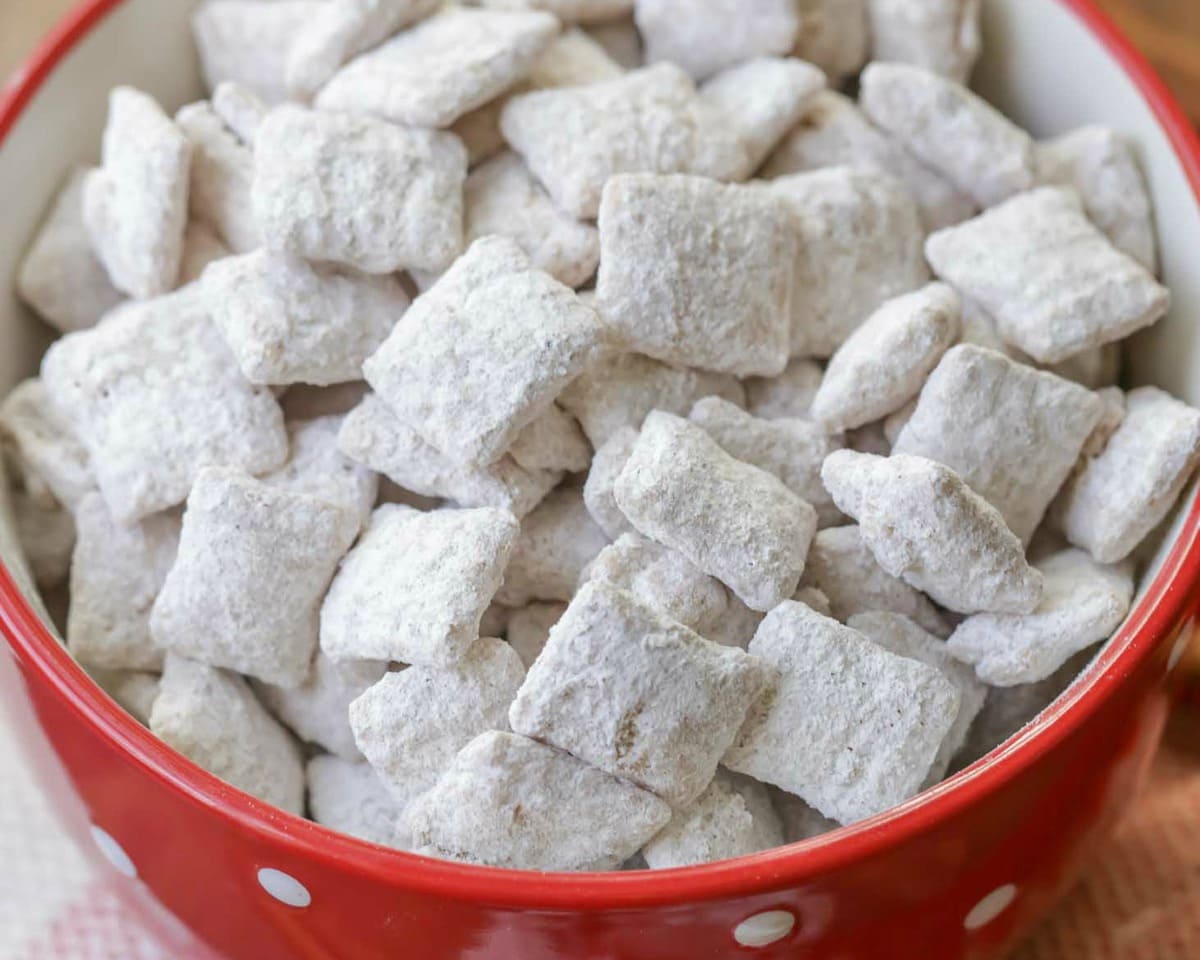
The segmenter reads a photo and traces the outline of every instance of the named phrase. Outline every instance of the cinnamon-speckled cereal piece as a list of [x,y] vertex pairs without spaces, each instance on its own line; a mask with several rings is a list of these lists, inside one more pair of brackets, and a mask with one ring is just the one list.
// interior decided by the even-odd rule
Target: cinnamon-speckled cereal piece
[[1111,566],[1098,565],[1084,550],[1068,549],[1038,561],[1037,566],[1044,576],[1045,591],[1039,607],[1028,615],[976,614],[960,623],[946,646],[951,654],[974,667],[980,679],[994,686],[1010,686],[1037,682],[1050,676],[1075,654],[1108,638],[1126,616],[1133,596],[1134,586],[1132,565],[1127,562]]
[[116,524],[99,493],[91,493],[78,504],[74,512],[77,536],[71,569],[71,599],[66,630],[68,649],[79,662],[102,669],[157,671],[162,668],[163,652],[154,645],[149,628],[150,611],[176,557],[180,534],[180,519],[174,514],[158,514],[132,525]]
[[500,639],[480,638],[461,661],[451,666],[432,667],[416,666],[388,674],[350,704],[350,720],[357,744],[394,796],[405,801],[431,788],[461,748],[486,730],[507,730],[507,711],[526,675],[516,650]]
[[870,40],[864,0],[796,0],[800,19],[800,27],[793,52],[795,56],[814,64],[824,71],[833,85],[839,85],[847,78],[858,73],[869,58]]
[[635,21],[645,43],[647,62],[671,61],[681,66],[695,79],[703,79],[721,70],[758,57],[787,54],[793,48],[800,26],[800,13],[794,0],[635,0]]
[[1200,462],[1200,412],[1154,387],[1141,387],[1126,394],[1126,416],[1099,455],[1093,458],[1068,481],[1053,509],[1069,542],[1089,551],[1097,562],[1107,564],[1123,561],[1168,513]]
[[1038,145],[1038,170],[1040,183],[1074,187],[1080,195],[1087,215],[1109,238],[1118,249],[1132,257],[1154,274],[1158,272],[1158,253],[1153,210],[1145,177],[1130,142],[1113,129],[1091,125]]
[[638,430],[632,427],[625,427],[618,430],[595,452],[583,489],[583,497],[585,505],[592,518],[610,540],[616,541],[622,534],[633,532],[633,527],[615,501],[614,489],[616,481],[628,460],[637,441]]
[[621,173],[689,173],[727,179],[746,164],[744,148],[732,131],[715,122],[713,112],[701,102],[689,77],[673,64],[658,64],[603,82],[581,86],[537,91],[513,97],[502,111],[501,126],[503,134],[562,209],[579,218],[594,218],[599,211],[602,189],[611,176]]
[[42,378],[48,392],[88,452],[98,484],[116,520],[128,523],[175,505],[185,500],[200,469],[212,464],[235,466],[254,474],[278,467],[288,454],[281,412],[269,390],[253,386],[243,379],[228,348],[191,287],[174,294],[123,308],[92,330],[73,333],[55,342],[42,361]]
[[91,327],[108,311],[122,302],[122,295],[112,284],[107,272],[96,256],[83,216],[83,190],[90,168],[74,167],[52,203],[22,262],[16,277],[16,290],[19,297],[50,325],[64,333]]
[[171,291],[179,274],[187,216],[192,148],[189,139],[166,115],[154,99],[130,87],[116,87],[110,95],[108,121],[104,133],[102,166],[88,174],[84,184],[83,216],[97,255],[107,271],[113,286],[135,298],[148,299]]
[[873,47],[873,58],[878,61],[913,64],[961,83],[966,83],[981,52],[980,0],[867,0],[866,4]]
[[168,654],[159,692],[150,714],[150,730],[171,747],[227,783],[296,816],[303,815],[305,784],[303,764],[299,747],[283,727],[275,721],[255,697],[247,683],[236,674]]
[[864,540],[857,524],[821,530],[814,539],[808,557],[802,584],[817,588],[827,596],[831,609],[831,616],[844,623],[854,615],[870,612],[892,612],[907,617],[929,632],[941,638],[948,637],[952,630],[930,601],[916,589],[881,569]]
[[403,268],[438,270],[446,268],[462,247],[462,187],[466,174],[466,151],[455,136],[437,131],[405,128],[366,117],[317,112],[290,105],[274,109],[264,120],[256,138],[253,206],[266,246],[310,259],[341,263],[371,273],[390,273]]
[[923,286],[929,278],[922,248],[924,232],[916,206],[898,182],[878,174],[858,172],[842,167],[774,179],[767,184],[770,194],[790,212],[800,239],[791,295],[791,355],[823,357],[831,356],[846,338],[885,301]]
[[394,276],[367,276],[348,269],[310,264],[290,254],[260,250],[244,256],[228,258],[212,266],[203,277],[203,293],[209,310],[233,351],[243,375],[253,383],[277,385],[300,382],[321,385],[361,380],[363,362],[380,346],[409,306],[409,298]]
[[797,358],[790,361],[782,374],[777,377],[766,378],[752,377],[744,382],[747,411],[759,418],[770,419],[789,418],[808,419],[812,400],[816,394],[824,374],[822,367],[814,361],[802,358]]
[[270,486],[229,468],[207,468],[201,471],[188,499],[176,561],[167,576],[150,615],[150,631],[158,647],[215,666],[224,667],[280,686],[297,687],[308,678],[318,638],[318,609],[338,563],[358,534],[359,518],[347,510],[310,496]]
[[335,660],[371,658],[415,664],[446,665],[461,661],[478,638],[480,620],[498,588],[519,530],[517,523],[510,513],[496,508],[450,509],[423,512],[401,505],[388,504],[377,508],[365,533],[341,565],[321,609],[321,649]]
[[559,482],[562,473],[548,470],[526,470],[508,455],[486,466],[461,465],[433,447],[393,414],[380,398],[372,392],[345,417],[339,436],[339,446],[346,456],[384,475],[400,486],[422,496],[446,499],[466,507],[502,507],[520,518],[532,510]]
[[711,643],[610,584],[591,582],[582,587],[550,634],[549,642],[533,665],[508,715],[513,730],[559,747],[613,775],[623,777],[667,800],[677,809],[693,802],[712,781],[719,759],[733,740],[766,677],[760,663],[740,650]]
[[908,618],[896,613],[870,612],[852,616],[846,624],[889,652],[924,663],[942,672],[959,693],[960,703],[952,724],[938,750],[926,781],[930,785],[943,780],[953,758],[964,745],[971,725],[982,708],[987,694],[987,688],[976,676],[971,667],[955,658],[952,648],[942,639],[932,635]]
[[343,419],[335,415],[304,421],[292,421],[287,424],[290,449],[289,459],[283,466],[260,477],[265,483],[298,493],[303,493],[342,507],[356,516],[362,526],[367,522],[378,495],[378,475],[346,457],[339,448],[338,439]]
[[532,666],[546,644],[551,629],[561,618],[567,607],[565,603],[546,603],[536,602],[517,610],[511,611],[508,621],[506,636],[507,641],[518,653],[526,669]]
[[613,176],[604,187],[599,219],[601,259],[597,282],[597,310],[624,347],[669,363],[746,376],[780,374],[789,356],[789,309],[797,247],[790,217],[768,193],[753,187],[717,184],[705,178],[633,174]]
[[750,653],[776,669],[774,691],[756,701],[739,735],[721,762],[727,767],[796,794],[825,815],[845,824],[876,814],[918,793],[959,707],[959,693],[939,669],[887,652],[858,633],[795,602],[787,601],[768,613],[750,645]]
[[396,414],[440,450],[459,462],[485,464],[498,460],[523,428],[546,411],[562,390],[601,352],[605,333],[595,312],[569,289],[535,267],[512,239],[490,236],[476,242],[432,288],[416,300],[403,321],[364,365],[365,378]]
[[980,207],[989,207],[1033,187],[1036,182],[1036,155],[1032,138],[985,101],[961,85],[922,68],[898,63],[875,63],[867,67],[861,78],[860,105],[869,118],[904,145],[915,157],[974,199]]
[[350,761],[334,755],[319,755],[309,760],[306,766],[309,811],[313,820],[327,827],[372,843],[405,850],[409,846],[407,830],[401,826],[402,808],[397,804],[376,773],[367,763]]
[[1061,378],[1012,361],[1002,355],[970,345],[960,345],[947,352],[922,389],[916,409],[895,442],[894,453],[911,454],[935,460],[953,469],[973,490],[997,508],[1011,530],[1026,544],[1071,470],[1102,413],[1102,403],[1093,392]]
[[191,143],[192,151],[189,194],[190,216],[211,226],[229,249],[235,253],[247,253],[260,247],[261,238],[252,203],[252,190],[254,174],[254,157],[252,149],[241,142],[218,115],[210,103],[202,102],[185,106],[176,114],[175,121]]
[[1056,363],[1088,349],[1124,338],[1161,318],[1169,308],[1170,294],[1138,262],[1117,250],[1084,214],[1078,196],[1070,189],[1042,188],[1021,195],[964,224],[932,235],[925,248],[935,274],[981,305],[995,320],[1000,337],[1042,363]]
[[585,506],[579,486],[564,485],[551,493],[521,521],[521,528],[504,574],[504,581],[496,596],[498,601],[513,607],[521,607],[533,600],[570,600],[585,568],[608,544],[608,538],[592,519]]
[[816,510],[819,526],[831,526],[843,519],[823,485],[820,476],[821,465],[828,454],[844,445],[841,436],[828,433],[818,424],[808,420],[788,418],[762,419],[755,417],[728,401],[717,397],[708,397],[696,402],[688,419],[698,425],[728,454],[738,460],[755,466],[778,478],[790,490]]
[[888,301],[849,336],[831,359],[811,406],[811,417],[831,431],[859,427],[886,417],[918,394],[927,376],[958,337],[962,299],[945,284],[932,284],[922,289]]
[[581,582],[600,581],[630,593],[647,605],[657,609],[671,619],[703,635],[716,625],[728,608],[728,594],[721,584],[701,571],[680,554],[636,533],[627,533],[601,551],[582,573]]
[[702,428],[669,414],[654,412],[647,418],[633,452],[615,486],[616,502],[638,531],[680,552],[700,569],[722,581],[749,607],[764,612],[795,593],[817,522],[816,511],[771,474],[730,457]]
[[702,102],[720,116],[721,122],[733,129],[746,149],[746,164],[732,175],[733,179],[742,180],[751,176],[763,163],[782,138],[801,118],[817,93],[825,87],[825,79],[820,70],[808,63],[791,58],[760,58],[722,71],[703,84],[699,93]]
[[358,761],[363,758],[355,741],[348,714],[350,704],[382,678],[387,671],[388,664],[382,661],[362,660],[334,661],[318,650],[309,677],[299,686],[292,688],[263,684],[254,685],[259,698],[275,717],[303,741],[316,744],[347,761]]
[[717,861],[751,854],[783,844],[783,828],[764,785],[749,778],[719,770],[709,786],[693,804],[675,814],[672,819],[642,850],[650,869],[667,869]]
[[314,104],[321,110],[363,113],[398,124],[427,127],[447,127],[464,114],[498,96],[522,78],[559,29],[554,17],[541,12],[515,12],[449,7],[402,32],[375,49],[356,58],[339,71],[319,93]]
[[71,425],[56,406],[43,381],[32,377],[17,385],[0,403],[0,441],[6,445],[5,453],[11,456],[18,466],[27,490],[34,494],[36,487],[45,487],[47,506],[52,506],[51,500],[72,509],[88,494],[96,488],[96,479],[86,450],[73,433]]
[[568,286],[579,287],[594,275],[600,258],[599,234],[594,225],[580,222],[557,207],[529,171],[519,156],[506,151],[480,165],[471,172],[465,183],[465,235],[468,245],[482,237],[493,234],[511,237],[527,254],[534,265]]
[[670,808],[649,792],[604,773],[560,751],[524,737],[495,731],[480,735],[459,753],[434,788],[412,803],[404,816],[417,852],[430,856],[516,869],[570,871],[615,870],[670,820]]
[[897,455],[886,458],[846,450],[829,455],[822,470],[822,478],[838,506],[858,521],[862,538],[883,570],[924,592],[941,605],[959,613],[1031,613],[1041,598],[1042,576],[1025,562],[1023,544],[1004,522],[999,512],[974,492],[952,469],[922,457]]

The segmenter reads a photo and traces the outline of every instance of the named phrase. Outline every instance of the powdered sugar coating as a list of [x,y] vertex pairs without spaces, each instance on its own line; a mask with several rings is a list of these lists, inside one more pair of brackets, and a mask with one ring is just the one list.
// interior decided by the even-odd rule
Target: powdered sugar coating
[[744,382],[746,396],[745,409],[758,418],[768,419],[789,418],[808,419],[812,401],[825,373],[819,364],[809,359],[797,358],[791,360],[783,373],[776,377],[767,378],[753,377]]
[[961,83],[966,83],[981,51],[980,0],[866,0],[874,60],[913,64]]
[[616,502],[614,491],[616,481],[628,460],[637,441],[638,430],[632,427],[625,427],[618,430],[595,452],[582,493],[585,505],[592,518],[610,540],[616,541],[622,534],[633,532],[633,527]]
[[864,0],[796,0],[801,23],[792,54],[814,64],[825,72],[833,85],[839,85],[850,76],[858,73],[870,56],[870,39]]
[[192,217],[211,226],[227,247],[235,253],[247,253],[260,247],[261,238],[252,203],[252,189],[254,173],[254,157],[252,149],[240,141],[207,101],[184,106],[176,115],[175,122],[191,144],[192,152],[189,194],[189,208]]
[[355,516],[361,525],[366,523],[377,498],[379,485],[376,474],[346,457],[339,449],[338,438],[343,419],[334,415],[306,421],[292,421],[287,425],[291,452],[288,461],[280,468],[261,477],[265,483],[295,492],[310,495],[344,508]]
[[18,465],[26,490],[43,485],[49,495],[41,497],[74,508],[81,499],[96,488],[96,481],[87,451],[75,436],[68,421],[56,406],[43,381],[36,377],[19,383],[0,404],[0,437],[5,443],[5,451]]
[[401,824],[402,809],[395,802],[374,770],[367,763],[350,761],[334,755],[320,755],[309,760],[306,766],[309,810],[314,820],[330,828],[372,843],[402,849],[409,847],[407,831]]
[[231,132],[246,146],[253,148],[259,127],[268,110],[267,105],[251,90],[233,81],[224,81],[216,85],[212,92],[211,102],[212,108]]
[[526,669],[532,666],[547,642],[550,630],[561,617],[567,608],[566,603],[550,603],[534,602],[518,610],[511,611],[508,621],[506,632],[506,640],[518,653]]
[[575,473],[587,470],[592,458],[592,449],[575,418],[566,413],[556,404],[552,404],[547,410],[525,427],[515,438],[508,453],[519,465],[532,470],[552,470]]

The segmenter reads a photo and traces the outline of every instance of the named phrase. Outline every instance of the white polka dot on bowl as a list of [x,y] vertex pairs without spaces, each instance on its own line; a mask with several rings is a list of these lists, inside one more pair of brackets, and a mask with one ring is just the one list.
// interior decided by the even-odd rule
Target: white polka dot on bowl
[[257,874],[257,880],[262,889],[277,901],[289,906],[299,908],[306,908],[312,903],[312,897],[306,887],[293,877],[288,874],[273,868],[261,868]]
[[97,847],[108,862],[119,872],[125,876],[131,878],[137,878],[137,869],[131,858],[111,834],[94,824],[89,827],[92,838]]
[[1009,883],[994,890],[981,899],[971,910],[964,919],[964,927],[968,930],[976,930],[986,925],[995,919],[1009,907],[1015,899],[1018,891],[1017,885]]
[[797,919],[791,912],[784,910],[772,910],[756,914],[739,923],[733,932],[734,939],[740,945],[754,948],[767,946],[784,938],[793,930]]

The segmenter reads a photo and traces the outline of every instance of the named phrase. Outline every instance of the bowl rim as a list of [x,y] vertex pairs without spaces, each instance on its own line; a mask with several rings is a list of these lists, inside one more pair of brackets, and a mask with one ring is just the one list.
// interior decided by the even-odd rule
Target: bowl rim
[[[45,626],[0,559],[0,629],[18,659],[74,713],[151,776],[189,800],[287,852],[290,861],[338,867],[392,887],[453,900],[514,908],[538,908],[584,912],[641,908],[761,895],[811,882],[830,871],[858,863],[931,830],[1017,777],[1078,730],[1105,705],[1108,694],[1155,655],[1165,638],[1182,619],[1200,584],[1200,496],[1198,492],[1187,507],[1182,526],[1158,573],[1126,622],[1075,684],[1035,721],[971,766],[907,802],[874,817],[803,842],[728,861],[669,870],[604,873],[540,873],[449,862],[371,844],[279,810],[227,784],[165,745],[102,692]],[[1200,199],[1200,137],[1157,73],[1092,0],[1052,0],[1070,10],[1132,80],[1166,134],[1195,195]],[[0,92],[0,150],[37,92],[63,59],[125,0],[84,0],[60,20]]]

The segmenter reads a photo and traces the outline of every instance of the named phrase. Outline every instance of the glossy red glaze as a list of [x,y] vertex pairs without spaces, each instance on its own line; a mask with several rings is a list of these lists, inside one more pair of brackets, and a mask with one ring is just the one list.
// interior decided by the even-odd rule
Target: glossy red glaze
[[[0,690],[68,830],[90,847],[92,824],[113,836],[134,863],[139,879],[119,882],[167,937],[178,935],[148,904],[152,896],[224,956],[238,960],[419,958],[423,960],[695,960],[731,957],[947,960],[997,958],[1043,914],[1074,877],[1082,858],[1131,799],[1158,743],[1166,715],[1169,654],[1191,629],[1200,597],[1200,503],[1191,502],[1180,536],[1134,616],[1090,669],[1089,677],[1035,723],[972,768],[894,811],[809,842],[726,863],[665,872],[598,875],[526,874],[445,863],[374,847],[277,811],[222,783],[160,743],[94,686],[42,624],[0,565],[0,628],[14,657],[0,657]],[[1194,188],[1200,196],[1200,142],[1159,78],[1088,0],[1056,0],[1069,6],[1132,76],[1172,140]],[[0,148],[23,108],[61,58],[121,0],[91,0],[60,25],[0,98]],[[737,945],[732,932],[745,918],[774,908],[791,911],[799,920],[787,937],[759,950]],[[312,898],[306,907],[287,906],[266,895],[256,877],[266,867],[299,880]],[[1017,889],[1010,905],[974,931],[963,922],[985,896],[1011,883]],[[208,953],[177,947],[181,960]]]

